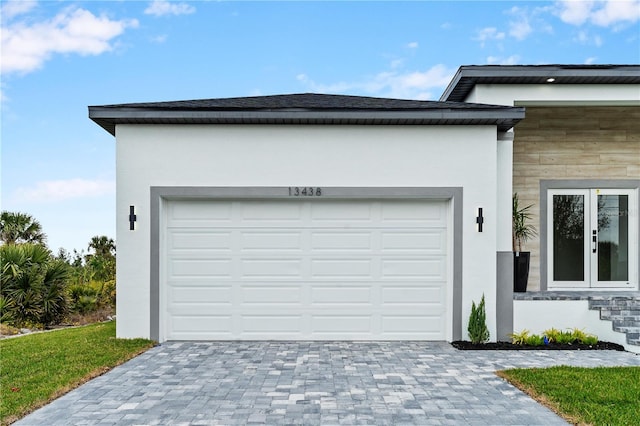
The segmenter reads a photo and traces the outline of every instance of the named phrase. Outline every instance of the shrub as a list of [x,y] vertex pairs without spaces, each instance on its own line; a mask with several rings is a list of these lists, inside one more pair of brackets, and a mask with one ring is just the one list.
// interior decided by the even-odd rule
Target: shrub
[[483,294],[480,304],[476,308],[475,302],[472,302],[472,308],[469,320],[468,331],[471,342],[475,344],[484,343],[489,340],[489,332],[486,323],[485,299]]
[[556,343],[561,344],[571,344],[577,341],[574,335],[571,331],[563,331],[558,334],[558,335],[556,339]]
[[62,261],[54,260],[46,247],[36,244],[8,244],[0,246],[0,263],[1,267],[0,294],[3,298],[2,307],[2,317],[14,325],[29,324],[40,324],[47,325],[58,322],[66,314],[68,310],[65,287],[69,276],[67,265]]
[[562,333],[560,330],[553,328],[546,330],[542,334],[548,338],[549,343],[553,343],[557,342],[557,340],[558,336]]
[[588,345],[595,345],[597,344],[599,340],[597,336],[592,334],[588,334],[584,336],[584,337],[581,341],[581,343]]
[[535,334],[528,336],[525,340],[525,344],[529,346],[541,346],[545,344],[544,337],[545,336],[536,335]]
[[513,344],[522,345],[526,344],[526,343],[530,336],[530,334],[529,330],[525,329],[518,333],[513,333],[509,335],[511,337],[512,341]]

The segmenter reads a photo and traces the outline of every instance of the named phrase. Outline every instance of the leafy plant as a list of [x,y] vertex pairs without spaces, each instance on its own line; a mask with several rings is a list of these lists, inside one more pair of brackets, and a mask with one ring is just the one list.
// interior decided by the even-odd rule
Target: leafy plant
[[561,344],[572,344],[576,342],[577,340],[572,331],[563,331],[558,334],[558,335],[556,339],[556,343]]
[[574,328],[569,330],[569,331],[574,339],[574,341],[582,342],[585,338],[586,338],[587,334],[584,330],[576,328]]
[[547,337],[549,343],[553,343],[557,342],[558,336],[563,332],[555,328],[552,328],[547,330],[543,331],[543,335]]
[[486,323],[485,299],[483,294],[481,301],[476,308],[475,302],[472,301],[472,307],[471,314],[469,319],[468,332],[471,342],[475,344],[486,343],[489,339],[489,332]]
[[581,341],[581,343],[588,345],[595,345],[597,344],[599,340],[597,336],[592,334],[588,334],[584,336],[584,337]]
[[535,227],[527,222],[531,220],[530,210],[533,206],[533,203],[524,207],[519,207],[519,198],[518,193],[514,193],[512,200],[512,243],[514,252],[521,252],[522,250],[523,244],[531,238],[537,235]]
[[529,336],[525,339],[525,344],[529,346],[541,346],[545,344],[544,336],[534,334]]
[[66,284],[69,276],[67,266],[64,262],[52,259],[48,248],[38,244],[8,244],[0,246],[0,268],[2,274],[0,280],[0,294],[3,298],[3,317],[15,324],[26,323],[48,325],[60,321],[67,311]]
[[522,345],[526,344],[527,339],[530,337],[530,331],[526,329],[522,330],[522,331],[510,334],[509,336],[512,340],[512,344]]

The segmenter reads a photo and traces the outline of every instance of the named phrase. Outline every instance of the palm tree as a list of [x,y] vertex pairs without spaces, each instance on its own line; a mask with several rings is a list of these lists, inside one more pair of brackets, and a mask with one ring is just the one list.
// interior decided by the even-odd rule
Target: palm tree
[[93,236],[88,245],[89,250],[93,249],[96,256],[105,258],[114,257],[116,248],[114,240],[105,236]]
[[42,230],[42,225],[30,215],[25,213],[4,211],[0,215],[0,240],[5,244],[13,244],[28,243],[45,244],[46,240],[46,235]]

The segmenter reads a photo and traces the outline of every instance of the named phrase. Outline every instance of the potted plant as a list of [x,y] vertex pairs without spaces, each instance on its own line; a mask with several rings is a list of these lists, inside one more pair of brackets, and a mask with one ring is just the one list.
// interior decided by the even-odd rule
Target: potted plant
[[512,201],[513,201],[512,222],[513,222],[512,233],[512,238],[514,258],[514,292],[526,292],[529,272],[530,256],[530,252],[523,252],[522,249],[525,242],[536,235],[536,229],[532,224],[528,223],[531,219],[530,209],[534,206],[531,204],[524,207],[520,207],[518,194],[514,193]]

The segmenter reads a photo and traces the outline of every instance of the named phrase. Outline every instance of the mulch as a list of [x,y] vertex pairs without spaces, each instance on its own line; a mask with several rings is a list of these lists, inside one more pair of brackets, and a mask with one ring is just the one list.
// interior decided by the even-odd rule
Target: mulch
[[623,351],[625,350],[623,346],[615,343],[601,341],[594,345],[589,345],[576,343],[570,344],[563,344],[551,343],[547,345],[537,346],[519,345],[508,342],[492,342],[480,344],[474,344],[468,341],[455,341],[450,344],[455,348],[461,350],[610,350]]

